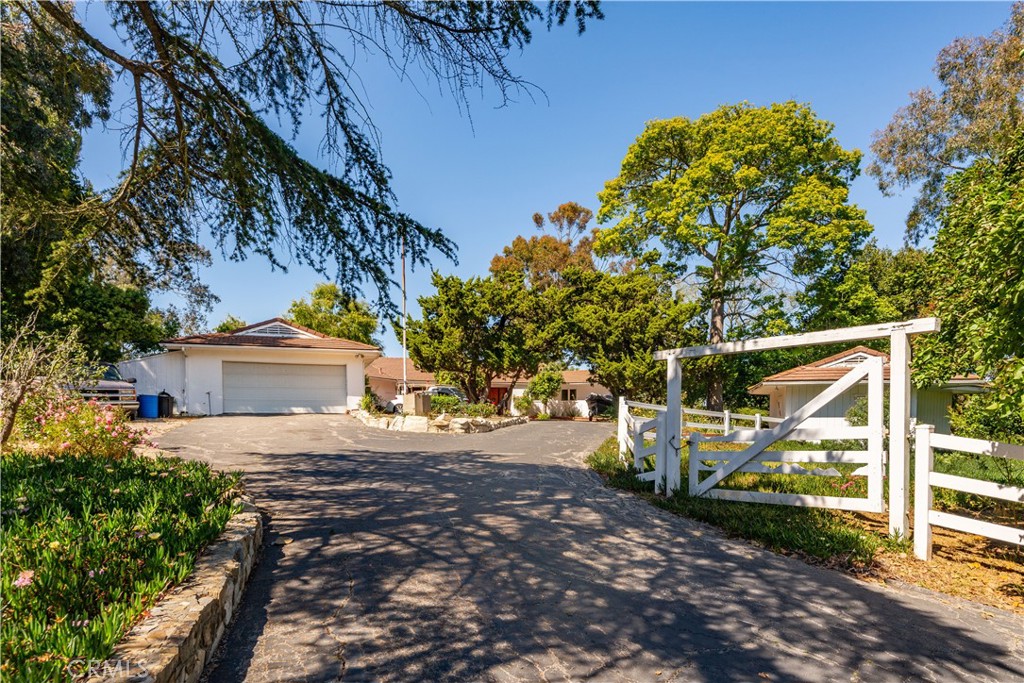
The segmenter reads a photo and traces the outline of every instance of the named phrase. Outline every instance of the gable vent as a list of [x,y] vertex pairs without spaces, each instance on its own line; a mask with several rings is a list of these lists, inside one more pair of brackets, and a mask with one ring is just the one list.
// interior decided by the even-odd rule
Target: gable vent
[[279,323],[275,323],[270,325],[245,332],[246,335],[285,338],[291,338],[308,337],[309,335],[293,328]]

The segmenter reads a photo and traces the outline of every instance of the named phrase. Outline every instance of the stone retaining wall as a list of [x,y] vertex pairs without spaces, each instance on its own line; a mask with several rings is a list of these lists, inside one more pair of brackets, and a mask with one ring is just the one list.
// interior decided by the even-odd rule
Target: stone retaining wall
[[195,683],[217,646],[238,606],[262,541],[263,528],[261,516],[250,500],[242,498],[243,510],[231,518],[224,531],[199,557],[190,577],[159,600],[146,617],[133,628],[116,647],[108,660],[91,665],[89,683],[169,683]]
[[383,415],[379,416],[360,410],[351,414],[368,426],[380,429],[424,433],[475,433],[488,432],[510,426],[528,423],[528,418],[521,416],[497,418],[467,417],[455,417],[443,415],[433,419],[423,416],[402,415],[390,416]]

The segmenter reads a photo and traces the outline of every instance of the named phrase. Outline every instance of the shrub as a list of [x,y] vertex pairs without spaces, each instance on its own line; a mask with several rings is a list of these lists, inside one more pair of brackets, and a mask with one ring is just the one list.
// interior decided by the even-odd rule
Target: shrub
[[122,458],[130,455],[135,447],[142,445],[153,445],[147,438],[145,430],[131,428],[127,413],[120,409],[107,405],[99,405],[95,400],[86,402],[76,395],[59,394],[47,399],[38,395],[24,405],[19,423],[19,436],[36,443],[40,453],[58,456],[79,457],[87,454],[109,458]]
[[380,413],[382,402],[379,396],[367,388],[362,399],[361,397],[360,407],[363,411],[371,413]]
[[0,351],[0,381],[4,385],[0,395],[0,412],[2,419],[0,430],[0,445],[6,444],[14,431],[15,425],[23,420],[23,416],[30,404],[53,398],[62,393],[62,388],[77,385],[87,378],[87,358],[84,349],[78,340],[77,328],[66,334],[39,334],[35,328],[34,315],[5,340]]
[[522,395],[518,396],[513,400],[513,404],[519,414],[526,416],[533,416],[535,413],[535,406],[532,398],[527,393]]
[[197,553],[223,530],[233,511],[232,501],[238,477],[214,472],[206,464],[172,458],[151,458],[132,455],[116,460],[89,452],[73,458],[42,457],[22,451],[8,451],[2,457],[4,484],[0,492],[4,531],[0,539],[0,591],[4,597],[0,619],[0,650],[4,652],[3,681],[53,681],[69,679],[68,664],[74,660],[105,659],[134,622],[169,586],[181,582],[192,571]]
[[461,409],[462,403],[457,397],[444,395],[435,395],[431,397],[431,404],[430,411],[432,415],[439,415],[443,413],[454,414],[459,414]]
[[554,417],[564,417],[573,418],[581,416],[581,412],[578,406],[575,402],[553,402],[549,408],[550,413]]
[[479,403],[475,404],[465,404],[460,407],[460,414],[470,417],[490,417],[496,414],[496,408],[494,405],[487,403]]

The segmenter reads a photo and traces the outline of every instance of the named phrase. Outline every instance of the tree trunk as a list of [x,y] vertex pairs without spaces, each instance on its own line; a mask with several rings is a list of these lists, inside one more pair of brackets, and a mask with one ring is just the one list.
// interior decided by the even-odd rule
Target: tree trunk
[[[723,369],[719,363],[720,357],[715,357],[712,362],[707,389],[707,410],[723,411],[723,394],[724,390]],[[709,343],[716,344],[724,341],[725,302],[723,297],[712,298],[709,334]],[[720,277],[716,271],[715,278]]]

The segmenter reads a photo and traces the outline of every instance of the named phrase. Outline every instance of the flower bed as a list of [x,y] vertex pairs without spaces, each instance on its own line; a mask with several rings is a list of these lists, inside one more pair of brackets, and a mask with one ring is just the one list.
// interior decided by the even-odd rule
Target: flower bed
[[238,476],[214,472],[205,464],[170,458],[151,459],[128,454],[116,459],[94,453],[46,457],[17,450],[4,454],[2,461],[4,485],[0,493],[4,532],[0,540],[2,608],[0,631],[4,660],[0,668],[4,680],[71,680],[74,661],[104,660],[121,637],[167,588],[187,578],[200,550],[223,530],[232,514]]

